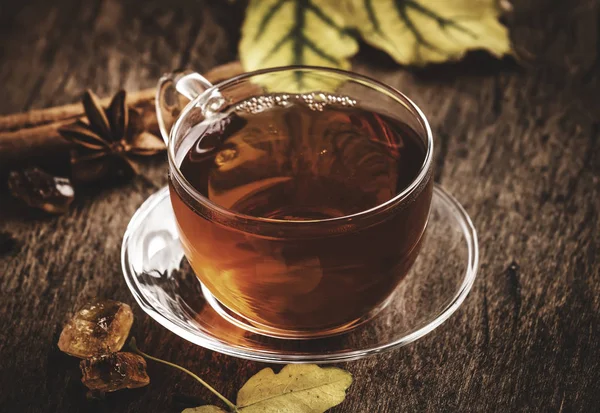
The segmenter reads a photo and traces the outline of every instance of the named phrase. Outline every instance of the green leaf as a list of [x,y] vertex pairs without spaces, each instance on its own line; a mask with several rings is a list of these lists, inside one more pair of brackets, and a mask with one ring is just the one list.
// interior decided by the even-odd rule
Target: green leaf
[[298,364],[287,365],[276,375],[271,368],[264,369],[248,380],[238,393],[237,405],[241,413],[272,413],[283,412],[288,413],[323,412],[341,403],[345,399],[346,389],[352,384],[352,377],[349,372],[336,368],[321,368],[316,365]]
[[[293,65],[313,65],[349,69],[351,63],[347,60],[358,51],[358,44],[355,38],[348,32],[345,17],[346,13],[337,3],[329,0],[251,0],[246,12],[246,16],[242,29],[242,36],[240,44],[240,59],[245,70],[250,71],[270,67]],[[301,72],[297,72],[295,78],[287,92],[314,90],[321,88],[324,83],[316,77],[304,76]]]
[[418,65],[459,59],[470,49],[484,49],[498,57],[510,53],[510,42],[507,28],[498,22],[500,11],[497,0],[350,0],[352,4],[352,16],[356,28],[367,42],[387,52],[399,63]]

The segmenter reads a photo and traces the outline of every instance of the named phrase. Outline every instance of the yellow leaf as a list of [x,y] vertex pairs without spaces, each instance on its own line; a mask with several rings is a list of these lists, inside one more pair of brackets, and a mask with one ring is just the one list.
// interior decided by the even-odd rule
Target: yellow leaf
[[[239,49],[241,62],[245,70],[250,71],[271,67],[294,65],[313,65],[349,69],[351,63],[347,60],[358,51],[358,44],[355,38],[348,33],[345,18],[346,13],[340,8],[337,2],[329,0],[251,0],[246,11],[246,16],[242,29],[242,36]],[[300,92],[322,88],[323,84],[331,86],[331,82],[324,81],[318,77],[308,76],[296,71],[297,75],[292,80],[287,92]]]
[[497,20],[500,12],[497,0],[351,0],[352,4],[354,24],[363,37],[365,41],[387,52],[397,61],[403,64],[421,65],[459,59],[470,49],[484,49],[498,57],[510,53],[510,42],[507,29]]
[[352,375],[346,371],[336,368],[321,368],[317,365],[303,364],[286,365],[277,375],[269,368],[264,369],[248,380],[238,393],[237,406],[242,413],[321,413],[341,403],[345,399],[346,389],[352,384]]
[[188,408],[183,410],[182,413],[226,413],[226,411],[216,406],[212,405],[203,405],[205,406],[201,406],[193,408]]
[[[287,365],[276,375],[270,367],[263,369],[249,379],[239,391],[236,406],[199,377],[190,371],[173,363],[148,355],[137,348],[135,338],[131,338],[129,345],[134,352],[144,357],[181,370],[194,378],[222,400],[229,408],[229,412],[250,413],[321,413],[341,403],[345,398],[347,389],[352,383],[352,375],[347,371],[337,368],[322,368],[313,364],[297,364]],[[186,409],[181,413],[221,413],[226,412],[215,405],[208,405]]]

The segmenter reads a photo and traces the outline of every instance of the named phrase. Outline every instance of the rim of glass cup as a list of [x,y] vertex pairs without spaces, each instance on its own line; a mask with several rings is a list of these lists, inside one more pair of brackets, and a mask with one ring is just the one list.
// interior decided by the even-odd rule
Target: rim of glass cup
[[[194,201],[229,220],[236,219],[241,219],[248,224],[272,224],[305,226],[309,224],[322,223],[320,224],[330,223],[341,224],[363,218],[372,217],[386,211],[400,203],[414,192],[427,177],[430,171],[433,155],[433,135],[427,118],[418,106],[404,94],[395,88],[367,76],[344,70],[317,66],[282,66],[254,71],[241,74],[220,82],[207,89],[201,94],[186,105],[169,133],[168,151],[169,169],[170,173],[176,177],[178,183],[184,190],[187,195],[192,197]],[[177,133],[181,127],[184,119],[205,97],[254,77],[267,74],[293,71],[318,72],[324,72],[350,80],[384,94],[406,107],[415,117],[424,129],[426,141],[426,155],[416,178],[405,189],[389,200],[374,207],[351,214],[333,218],[310,220],[289,220],[259,217],[239,213],[214,203],[195,189],[185,177],[176,163],[175,146]]]

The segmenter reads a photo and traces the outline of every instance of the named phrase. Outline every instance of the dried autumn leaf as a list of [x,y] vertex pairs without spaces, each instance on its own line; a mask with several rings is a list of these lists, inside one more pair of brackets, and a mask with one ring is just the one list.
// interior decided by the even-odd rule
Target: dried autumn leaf
[[226,411],[216,406],[212,405],[204,405],[206,406],[201,406],[193,408],[188,408],[183,410],[182,413],[226,413]]
[[[249,379],[239,391],[237,399],[237,410],[241,413],[321,413],[341,403],[345,398],[347,388],[352,384],[352,377],[349,372],[336,368],[324,368],[311,364],[293,364],[285,366],[277,375],[269,368],[265,368]],[[194,409],[186,409],[182,413],[199,413],[224,412],[220,408],[213,406],[202,406]]]
[[[346,391],[352,383],[352,375],[348,372],[338,368],[322,368],[313,364],[297,364],[287,365],[276,375],[271,368],[265,368],[249,379],[239,391],[235,405],[202,379],[190,371],[178,365],[146,354],[137,347],[136,341],[133,337],[128,345],[134,352],[143,357],[175,368],[191,376],[223,401],[228,407],[230,412],[247,413],[321,413],[339,404],[345,399]],[[217,406],[209,405],[186,409],[181,413],[220,413],[225,411]]]
[[[240,59],[245,70],[250,71],[269,67],[293,65],[313,65],[349,69],[351,63],[347,60],[358,51],[358,44],[355,38],[348,32],[343,12],[334,2],[326,0],[252,0],[249,4],[242,30],[242,38],[240,44]],[[306,76],[301,72],[296,72],[293,82],[287,91],[292,92],[320,89],[331,89],[331,83],[315,77]],[[278,76],[272,76],[267,83],[273,84],[281,80]]]
[[264,369],[248,380],[238,393],[237,405],[243,413],[274,412],[298,413],[303,412],[323,412],[341,403],[346,395],[346,389],[352,384],[352,377],[349,372],[336,368],[322,368],[316,365],[308,364],[294,364],[285,366],[277,375],[269,368]]
[[421,65],[459,59],[470,49],[484,49],[498,57],[510,53],[510,42],[507,28],[498,22],[500,10],[497,0],[351,0],[352,14],[356,28],[367,42],[387,52],[399,63],[406,64]]

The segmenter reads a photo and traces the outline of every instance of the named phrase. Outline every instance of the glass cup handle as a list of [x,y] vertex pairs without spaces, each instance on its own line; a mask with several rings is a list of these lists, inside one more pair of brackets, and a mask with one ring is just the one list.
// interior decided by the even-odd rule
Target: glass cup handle
[[184,107],[191,100],[195,99],[208,89],[213,86],[208,80],[198,73],[189,70],[170,73],[162,76],[158,83],[155,101],[158,125],[163,139],[167,146],[171,129]]

